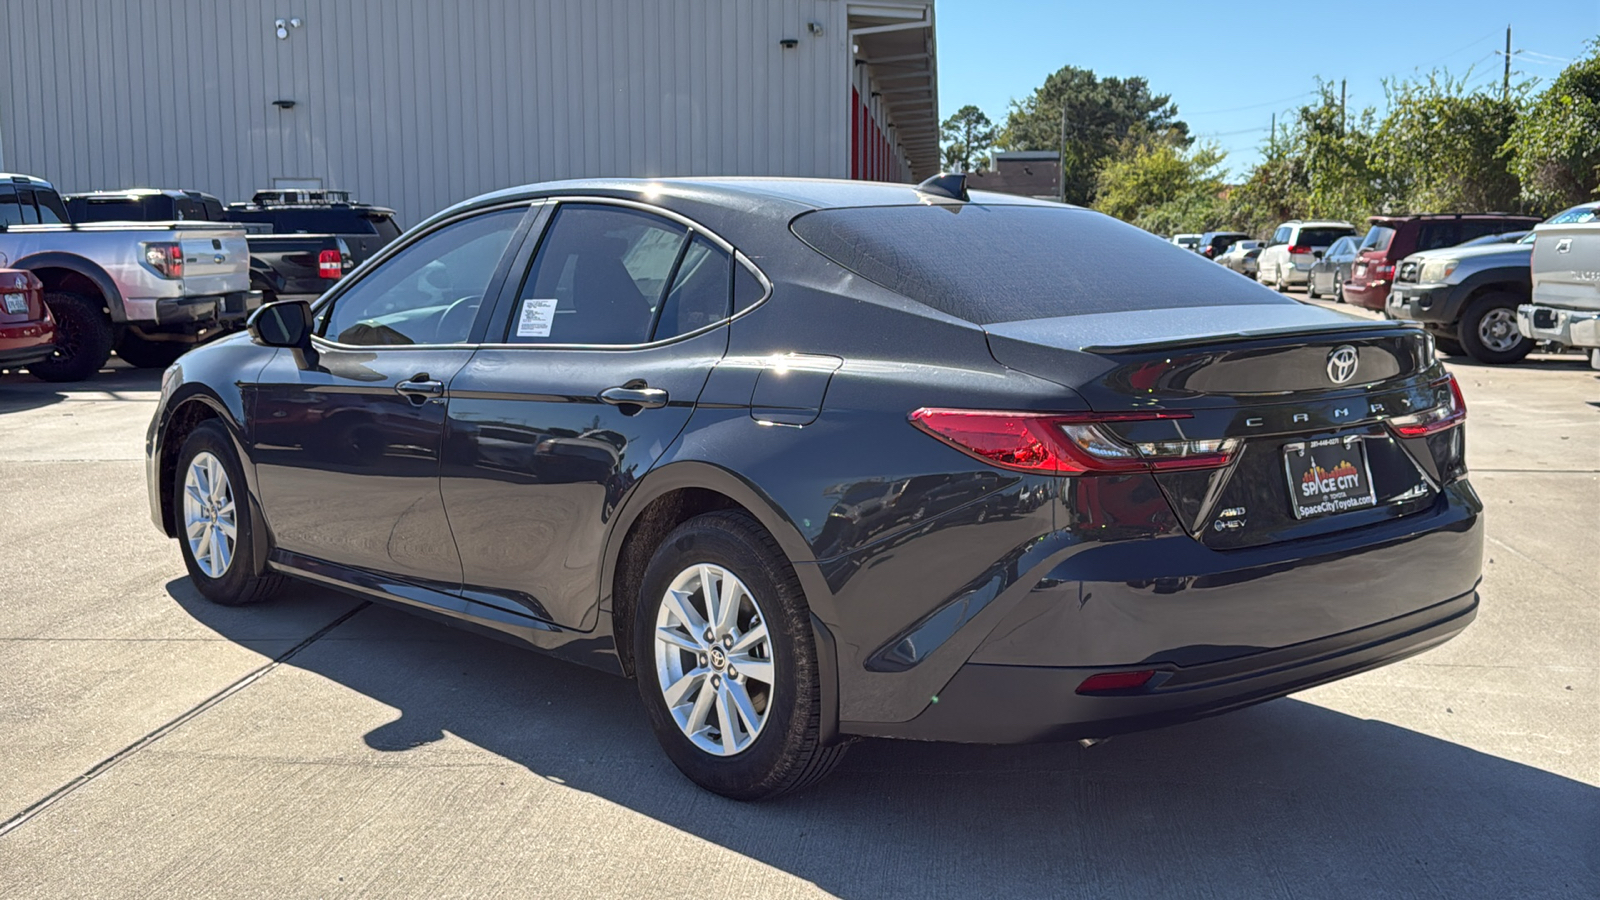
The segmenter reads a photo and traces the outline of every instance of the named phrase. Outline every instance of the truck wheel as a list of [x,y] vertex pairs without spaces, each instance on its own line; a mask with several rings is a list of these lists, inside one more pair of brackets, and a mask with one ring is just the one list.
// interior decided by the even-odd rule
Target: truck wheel
[[1478,297],[1468,304],[1458,324],[1458,337],[1466,355],[1479,362],[1490,364],[1506,364],[1521,360],[1531,352],[1535,341],[1522,335],[1517,329],[1516,308],[1521,301],[1518,296],[1505,292],[1491,292]]
[[168,366],[193,345],[172,341],[152,341],[127,330],[116,345],[117,356],[133,367],[147,369],[164,369]]
[[56,322],[55,353],[48,359],[27,367],[30,373],[48,382],[67,382],[84,380],[97,372],[108,360],[113,344],[112,325],[98,300],[73,292],[46,292],[43,298]]

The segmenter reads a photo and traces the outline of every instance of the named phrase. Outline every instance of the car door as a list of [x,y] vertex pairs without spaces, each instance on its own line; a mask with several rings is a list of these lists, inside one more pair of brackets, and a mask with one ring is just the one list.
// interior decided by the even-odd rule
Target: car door
[[313,359],[282,349],[257,377],[252,412],[253,457],[261,502],[277,549],[455,594],[462,572],[439,492],[439,462],[449,382],[473,354],[474,330],[489,313],[483,302],[505,278],[513,244],[530,209],[527,204],[473,213],[443,223],[413,239],[319,307]]
[[730,245],[673,216],[635,206],[584,201],[561,204],[550,216],[524,273],[509,281],[489,339],[452,382],[441,480],[445,504],[462,558],[466,599],[578,630],[591,630],[596,623],[601,561],[608,524],[628,489],[647,473],[684,428],[710,372],[727,350],[734,255]]

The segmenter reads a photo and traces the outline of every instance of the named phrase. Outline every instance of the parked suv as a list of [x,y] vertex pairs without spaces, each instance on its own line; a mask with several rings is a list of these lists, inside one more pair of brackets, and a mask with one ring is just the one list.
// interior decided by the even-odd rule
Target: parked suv
[[1375,216],[1370,219],[1370,228],[1362,241],[1348,281],[1343,286],[1345,300],[1352,304],[1375,310],[1383,310],[1396,274],[1396,264],[1413,253],[1454,246],[1486,235],[1529,229],[1539,222],[1539,218],[1501,213],[1479,214],[1434,214],[1403,216]]
[[[198,220],[228,223],[246,229],[250,258],[250,288],[261,291],[264,303],[282,299],[314,299],[355,266],[348,242],[337,234],[274,234],[272,224],[255,222],[235,223],[226,218],[224,206],[216,197],[199,191],[145,189],[70,194],[64,199],[74,222]],[[336,224],[338,219],[330,219],[328,224]]]
[[48,181],[24,175],[0,175],[0,266],[32,271],[44,285],[44,299],[56,323],[55,351],[49,358],[29,366],[30,373],[49,381],[77,381],[91,376],[105,363],[114,347],[123,360],[140,367],[163,367],[188,347],[242,324],[245,317],[261,304],[261,293],[250,291],[248,250],[243,227],[230,224],[178,221],[74,225],[58,192]]
[[1535,229],[1536,240],[1531,260],[1532,302],[1517,309],[1519,332],[1529,338],[1584,350],[1589,356],[1591,367],[1600,370],[1600,203],[1586,203],[1557,215]]
[[1258,258],[1258,280],[1283,292],[1293,285],[1307,283],[1310,270],[1317,260],[1339,239],[1356,233],[1354,226],[1347,222],[1322,220],[1302,221],[1296,220],[1280,224]]

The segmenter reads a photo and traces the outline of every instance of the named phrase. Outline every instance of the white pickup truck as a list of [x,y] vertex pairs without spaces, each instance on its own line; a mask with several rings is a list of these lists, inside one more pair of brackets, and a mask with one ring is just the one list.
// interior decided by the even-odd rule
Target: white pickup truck
[[1592,368],[1600,369],[1600,202],[1590,202],[1566,211],[1535,227],[1535,241],[1531,261],[1532,290],[1530,302],[1517,308],[1518,330],[1527,337],[1586,351]]
[[91,376],[105,363],[113,349],[127,362],[138,367],[164,367],[191,346],[237,326],[261,303],[261,291],[250,291],[250,259],[244,229],[238,225],[194,222],[72,224],[60,197],[52,184],[32,176],[0,174],[0,267],[31,270],[44,284],[45,300],[57,324],[56,351],[51,358],[28,367],[33,374],[48,381],[77,381]]

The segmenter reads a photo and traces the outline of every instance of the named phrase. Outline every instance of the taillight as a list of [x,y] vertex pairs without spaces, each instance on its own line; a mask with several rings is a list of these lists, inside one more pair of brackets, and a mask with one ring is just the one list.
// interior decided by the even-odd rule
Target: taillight
[[1380,263],[1371,268],[1371,272],[1381,280],[1392,278],[1396,268],[1396,263]]
[[319,252],[318,267],[319,277],[325,279],[339,279],[342,275],[342,255],[337,249],[326,249]]
[[1447,375],[1443,380],[1434,383],[1434,388],[1448,382],[1449,391],[1446,402],[1424,411],[1400,417],[1391,418],[1388,422],[1389,427],[1401,437],[1414,438],[1423,437],[1443,431],[1461,424],[1466,418],[1466,405],[1457,380],[1453,375]]
[[143,244],[146,264],[164,278],[178,279],[183,277],[183,252],[180,245],[174,242],[151,242]]
[[1287,248],[1287,252],[1292,255],[1308,255],[1313,252],[1313,248],[1308,245],[1291,245]]
[[996,466],[1017,471],[1059,474],[1088,474],[1144,472],[1223,467],[1230,463],[1240,443],[1236,438],[1127,443],[1103,427],[1108,422],[1145,421],[1191,418],[1188,412],[1147,412],[1064,414],[924,408],[910,414],[911,424],[973,457]]

